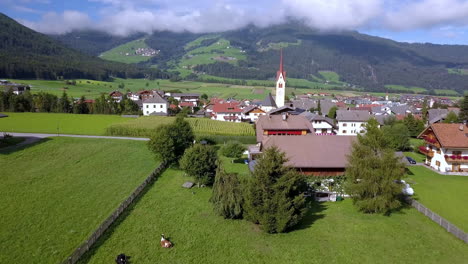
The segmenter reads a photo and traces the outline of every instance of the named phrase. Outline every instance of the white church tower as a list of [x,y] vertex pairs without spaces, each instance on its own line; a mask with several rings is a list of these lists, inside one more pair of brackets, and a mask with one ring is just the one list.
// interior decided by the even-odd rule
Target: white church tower
[[277,107],[279,108],[285,105],[285,97],[286,73],[283,69],[283,55],[282,50],[281,48],[280,61],[280,67],[276,77],[276,95],[275,99]]

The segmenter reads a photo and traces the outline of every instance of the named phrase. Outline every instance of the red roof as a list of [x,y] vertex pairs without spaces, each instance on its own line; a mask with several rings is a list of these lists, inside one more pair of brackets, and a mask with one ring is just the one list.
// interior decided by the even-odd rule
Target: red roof
[[338,107],[346,107],[346,104],[343,102],[337,102],[336,105]]
[[193,102],[180,102],[179,105],[181,107],[194,107],[195,105],[194,106]]
[[243,110],[239,108],[239,102],[232,102],[228,103],[218,103],[213,105],[213,112],[216,113],[241,113],[242,111]]

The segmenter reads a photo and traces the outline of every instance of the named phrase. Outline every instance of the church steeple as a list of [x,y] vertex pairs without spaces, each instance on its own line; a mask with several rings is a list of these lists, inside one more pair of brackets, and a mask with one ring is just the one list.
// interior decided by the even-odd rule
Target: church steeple
[[285,96],[285,88],[286,72],[284,71],[283,64],[283,52],[281,48],[280,53],[280,61],[279,70],[277,71],[276,82],[276,96],[275,100],[278,108],[284,106]]

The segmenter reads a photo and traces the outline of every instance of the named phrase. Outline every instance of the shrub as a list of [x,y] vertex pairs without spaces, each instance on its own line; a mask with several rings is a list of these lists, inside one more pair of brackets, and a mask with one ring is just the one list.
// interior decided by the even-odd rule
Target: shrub
[[227,143],[221,148],[221,154],[226,157],[235,158],[241,158],[243,153],[246,149],[241,143],[235,141],[231,141]]

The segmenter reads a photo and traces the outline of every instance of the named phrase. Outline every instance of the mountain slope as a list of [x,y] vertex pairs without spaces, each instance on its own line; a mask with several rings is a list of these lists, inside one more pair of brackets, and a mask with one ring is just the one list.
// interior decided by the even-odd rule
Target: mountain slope
[[[202,73],[220,77],[240,79],[259,79],[264,80],[273,78],[277,68],[279,55],[278,49],[283,47],[285,57],[284,61],[289,77],[321,82],[328,81],[319,73],[323,71],[333,71],[339,75],[340,81],[359,86],[371,91],[387,91],[386,85],[392,85],[393,90],[397,87],[422,87],[431,94],[441,89],[455,90],[461,94],[468,89],[468,75],[464,74],[468,68],[468,46],[458,45],[415,44],[403,43],[350,31],[346,32],[324,33],[313,30],[298,22],[290,22],[285,24],[261,28],[250,26],[237,30],[212,34],[205,34],[158,32],[146,37],[146,45],[161,52],[143,64],[179,72],[194,79]],[[242,52],[242,56],[233,56],[225,49],[233,49]],[[229,43],[220,49],[209,48],[225,42]],[[97,35],[94,44],[100,47],[107,44],[99,42]]]
[[21,25],[12,19],[0,13],[0,56],[0,77],[7,78],[53,79],[62,78],[68,79],[75,78],[82,78],[102,80],[108,79],[112,76],[120,77],[124,78],[128,77],[141,78],[148,74],[161,75],[156,71],[152,71],[148,69],[143,70],[133,66],[105,61],[91,56],[85,55],[75,50],[69,48],[57,41]]

